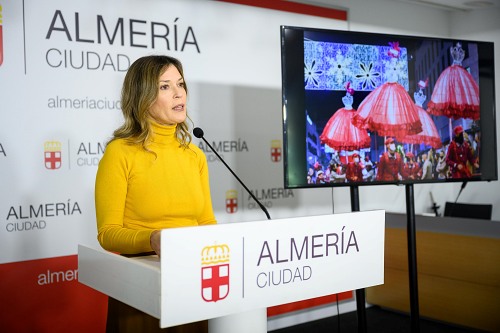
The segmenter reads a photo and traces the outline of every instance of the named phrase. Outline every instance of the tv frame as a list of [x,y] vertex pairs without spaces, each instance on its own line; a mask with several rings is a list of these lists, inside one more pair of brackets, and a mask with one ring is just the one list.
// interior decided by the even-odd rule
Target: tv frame
[[[428,37],[335,30],[290,26],[281,26],[280,30],[281,42],[282,88],[283,154],[284,158],[284,188],[306,188],[377,185],[401,185],[419,183],[442,183],[472,181],[491,181],[498,180],[498,170],[496,137],[494,49],[494,42],[488,42],[446,38]],[[412,62],[415,56],[413,46],[424,41],[432,41],[441,43],[445,45],[454,45],[458,42],[465,44],[472,43],[478,46],[478,60],[480,103],[480,117],[479,121],[481,135],[480,166],[481,174],[468,178],[424,179],[403,179],[391,181],[378,181],[308,183],[306,175],[309,167],[306,155],[306,99],[304,67],[304,33],[308,36],[316,36],[318,41],[382,46],[395,41],[407,49],[409,93],[413,93],[417,89],[418,81],[426,78],[418,78],[410,71]],[[361,103],[358,92],[355,92],[356,106]],[[431,99],[432,87],[427,92],[427,103]],[[345,94],[345,90],[340,90],[340,94]],[[330,110],[331,116],[335,110]]]

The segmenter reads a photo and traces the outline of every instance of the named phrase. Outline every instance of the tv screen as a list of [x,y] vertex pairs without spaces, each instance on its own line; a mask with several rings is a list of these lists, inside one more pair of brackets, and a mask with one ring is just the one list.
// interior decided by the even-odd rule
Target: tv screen
[[427,183],[497,180],[497,163],[494,74],[494,44],[489,42],[380,34],[281,26],[281,50],[285,188],[296,188],[361,185]]

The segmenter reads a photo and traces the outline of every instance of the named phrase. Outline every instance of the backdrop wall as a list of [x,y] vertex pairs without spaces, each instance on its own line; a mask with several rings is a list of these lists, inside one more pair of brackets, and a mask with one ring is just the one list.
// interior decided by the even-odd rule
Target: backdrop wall
[[[78,1],[70,3],[60,0],[46,2],[26,1],[1,1],[2,62],[0,67],[2,112],[0,139],[2,190],[0,194],[1,230],[0,273],[2,277],[0,292],[7,307],[0,315],[0,330],[12,332],[103,331],[106,311],[106,297],[77,283],[76,251],[79,243],[97,247],[94,201],[94,182],[97,166],[112,132],[122,121],[119,100],[121,84],[126,70],[136,58],[149,54],[168,54],[182,59],[190,92],[188,110],[194,125],[204,128],[206,137],[269,209],[273,218],[330,212],[331,196],[319,197],[324,205],[318,206],[318,199],[300,192],[283,190],[281,155],[281,118],[280,25],[319,25],[334,29],[347,29],[346,21],[210,1]],[[265,218],[234,178],[206,147],[200,144],[208,156],[215,213],[219,223],[255,220]]]

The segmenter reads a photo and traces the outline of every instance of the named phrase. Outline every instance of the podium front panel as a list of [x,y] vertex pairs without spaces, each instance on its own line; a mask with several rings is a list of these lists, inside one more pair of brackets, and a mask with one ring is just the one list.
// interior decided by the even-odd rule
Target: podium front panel
[[198,227],[167,229],[162,231],[161,286],[161,326],[165,327],[293,302],[382,284],[384,276],[384,243],[385,211],[374,211],[226,224]]

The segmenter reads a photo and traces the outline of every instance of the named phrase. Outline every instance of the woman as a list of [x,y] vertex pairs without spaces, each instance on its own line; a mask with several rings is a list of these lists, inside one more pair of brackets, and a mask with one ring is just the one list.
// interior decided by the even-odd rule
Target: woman
[[[210,195],[208,169],[205,154],[192,143],[186,122],[187,116],[186,100],[187,92],[181,63],[177,59],[166,56],[148,56],[139,59],[132,64],[125,77],[122,89],[121,102],[125,123],[114,132],[113,137],[107,146],[98,168],[95,187],[95,198],[98,234],[98,241],[104,249],[123,254],[137,254],[153,251],[160,256],[160,230],[168,228],[214,224],[216,223]],[[111,299],[108,317],[108,331],[115,329],[121,325],[120,313],[138,311]],[[158,319],[149,317],[154,323],[158,328]],[[196,329],[191,332],[205,331]]]

